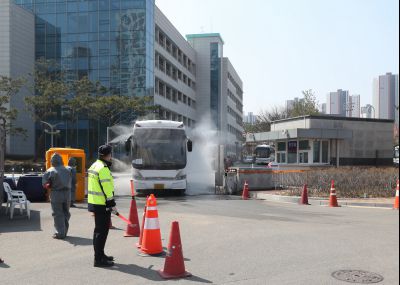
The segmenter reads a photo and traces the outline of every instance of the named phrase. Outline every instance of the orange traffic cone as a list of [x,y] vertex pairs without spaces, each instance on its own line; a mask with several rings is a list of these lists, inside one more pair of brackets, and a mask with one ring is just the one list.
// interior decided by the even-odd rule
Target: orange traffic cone
[[147,201],[149,197],[147,197],[146,200],[145,207],[144,205],[144,210],[143,214],[141,227],[140,232],[140,237],[138,243],[136,243],[137,248],[141,248],[142,241],[143,237],[143,233],[144,229],[145,219],[147,207]]
[[185,270],[182,247],[179,228],[179,224],[176,220],[172,224],[171,229],[170,236],[167,253],[164,266],[164,270],[158,270],[158,272],[162,278],[167,279],[174,279],[183,278],[191,276],[191,274]]
[[400,192],[399,187],[399,178],[397,181],[396,195],[395,198],[394,205],[393,209],[395,209],[399,210],[399,190]]
[[139,237],[140,235],[140,224],[139,224],[137,208],[135,197],[133,180],[130,180],[131,190],[132,194],[132,198],[130,207],[130,211],[129,218],[130,224],[128,224],[125,232],[124,237]]
[[162,247],[160,227],[159,223],[157,207],[157,202],[155,197],[152,193],[147,201],[147,207],[144,226],[143,233],[141,248],[140,249],[140,253],[144,255],[159,255],[163,253],[163,249]]
[[308,197],[307,184],[305,184],[303,190],[300,202],[301,205],[310,205],[308,201]]
[[250,198],[249,194],[249,190],[248,183],[249,182],[245,181],[242,194],[242,199],[244,200],[248,200]]
[[334,180],[332,180],[331,183],[331,190],[330,194],[329,207],[339,207],[337,200],[337,197],[335,188],[334,184]]

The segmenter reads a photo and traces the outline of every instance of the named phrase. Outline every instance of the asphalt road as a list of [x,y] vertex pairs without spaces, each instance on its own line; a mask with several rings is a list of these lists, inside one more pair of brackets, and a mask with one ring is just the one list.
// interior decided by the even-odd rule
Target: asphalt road
[[[393,210],[353,208],[330,208],[318,206],[305,206],[256,200],[243,201],[233,197],[206,195],[209,189],[192,189],[192,194],[185,197],[159,197],[158,207],[163,243],[167,247],[171,222],[175,220],[179,221],[186,269],[192,273],[193,277],[176,281],[165,281],[163,284],[293,284],[349,284],[335,279],[330,275],[335,271],[345,269],[363,270],[381,274],[385,279],[379,284],[399,284],[399,212]],[[113,218],[113,223],[118,229],[110,231],[105,252],[116,257],[117,263],[113,269],[93,268],[92,230],[93,222],[86,209],[86,204],[71,210],[72,216],[69,236],[65,241],[52,240],[52,219],[49,204],[34,203],[32,207],[32,217],[30,221],[16,213],[15,219],[10,221],[4,215],[0,215],[0,256],[5,260],[5,264],[0,264],[0,284],[155,284],[163,281],[155,271],[163,268],[164,258],[139,256],[134,245],[138,238],[123,238],[125,226],[118,218]],[[117,202],[120,212],[128,216],[130,201],[128,186],[118,178],[119,188],[117,192],[120,196]],[[141,218],[145,198],[137,198],[138,212]]]

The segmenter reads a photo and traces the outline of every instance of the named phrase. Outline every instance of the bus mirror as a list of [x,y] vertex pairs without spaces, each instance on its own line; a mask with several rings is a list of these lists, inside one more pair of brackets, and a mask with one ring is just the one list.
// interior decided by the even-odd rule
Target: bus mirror
[[191,140],[188,140],[187,142],[187,146],[188,152],[192,152],[193,146],[193,144]]
[[127,139],[125,143],[125,147],[126,155],[129,155],[131,150],[132,138],[133,137],[131,137]]

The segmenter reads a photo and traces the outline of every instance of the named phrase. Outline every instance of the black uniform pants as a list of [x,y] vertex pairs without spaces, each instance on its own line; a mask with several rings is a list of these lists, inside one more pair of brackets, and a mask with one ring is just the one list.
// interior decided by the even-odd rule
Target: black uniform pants
[[104,250],[106,242],[108,236],[109,228],[111,220],[111,212],[109,211],[95,211],[94,213],[95,223],[95,227],[93,237],[93,242],[95,257],[96,260],[99,260],[105,255]]

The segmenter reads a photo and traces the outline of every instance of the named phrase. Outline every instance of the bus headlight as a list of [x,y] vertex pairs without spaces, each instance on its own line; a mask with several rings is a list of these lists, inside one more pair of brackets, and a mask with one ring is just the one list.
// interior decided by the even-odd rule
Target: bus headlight
[[184,172],[180,171],[179,171],[176,176],[175,179],[176,180],[185,180],[187,176],[186,175]]

